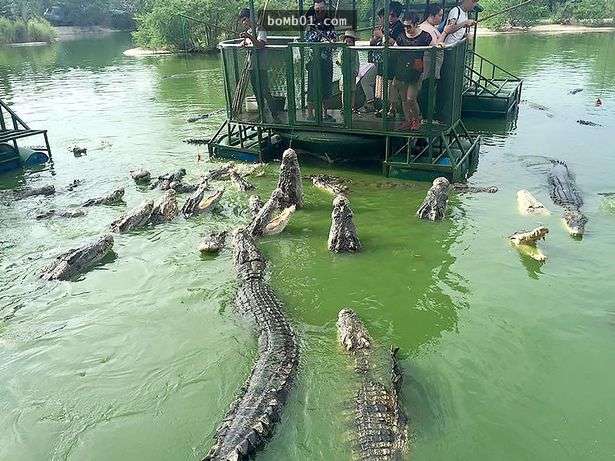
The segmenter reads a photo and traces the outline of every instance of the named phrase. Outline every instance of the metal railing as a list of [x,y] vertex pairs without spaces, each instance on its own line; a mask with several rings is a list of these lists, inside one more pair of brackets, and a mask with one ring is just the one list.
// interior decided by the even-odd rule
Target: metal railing
[[[296,37],[271,37],[265,48],[258,50],[241,46],[241,40],[235,39],[220,43],[228,121],[249,125],[291,130],[300,128],[310,130],[400,136],[420,135],[428,137],[451,128],[461,118],[466,52],[466,40],[446,48],[428,47],[348,46],[342,43],[316,43],[300,42]],[[395,62],[409,57],[429,64],[421,77],[419,103],[424,124],[418,129],[409,131],[404,120],[390,116],[388,109],[398,104],[392,87],[395,75]],[[358,86],[357,64],[362,68],[377,69],[381,86],[382,119],[369,114],[358,115],[354,103]],[[380,55],[378,63],[375,55]],[[441,72],[436,68],[441,64]]]
[[521,79],[515,75],[477,53],[472,51],[473,59],[473,66],[466,66],[466,93],[476,96],[487,95],[494,97],[500,97],[503,90],[505,90],[510,83],[521,84]]
[[[0,131],[7,131],[8,129],[19,130],[29,130],[30,128],[4,101],[0,99]],[[12,122],[12,128],[7,128],[5,116],[5,112],[7,113]]]

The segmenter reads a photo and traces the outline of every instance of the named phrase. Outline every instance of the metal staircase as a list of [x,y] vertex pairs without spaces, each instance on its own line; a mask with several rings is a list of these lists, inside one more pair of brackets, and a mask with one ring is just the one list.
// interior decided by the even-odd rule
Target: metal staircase
[[505,117],[516,109],[521,99],[522,87],[522,80],[486,58],[473,51],[469,51],[473,57],[465,65],[465,77],[463,99],[463,110],[464,114],[494,117]]

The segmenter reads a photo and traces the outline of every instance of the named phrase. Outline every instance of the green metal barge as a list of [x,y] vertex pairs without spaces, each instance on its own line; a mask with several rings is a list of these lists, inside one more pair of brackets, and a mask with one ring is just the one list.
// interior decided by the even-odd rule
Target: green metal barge
[[[478,162],[481,139],[467,130],[462,115],[505,117],[514,112],[521,98],[522,84],[521,80],[490,61],[476,54],[468,38],[446,48],[434,47],[348,46],[343,43],[306,43],[302,33],[296,37],[270,37],[265,48],[267,84],[279,112],[274,117],[264,104],[257,104],[247,74],[250,66],[259,66],[263,55],[241,45],[242,39],[225,40],[219,44],[223,72],[227,117],[208,144],[210,155],[214,157],[255,162],[267,161],[282,148],[290,146],[296,149],[348,159],[366,159],[381,162],[384,175],[429,181],[442,175],[453,181],[462,181],[471,175]],[[424,121],[419,129],[409,130],[400,117],[390,116],[385,112],[380,119],[373,113],[360,113],[352,108],[353,92],[358,101],[362,95],[351,62],[358,59],[360,66],[369,66],[374,53],[381,53],[383,57],[383,107],[389,107],[389,86],[392,80],[392,72],[388,63],[393,61],[398,53],[412,54],[424,59],[426,68],[419,100]],[[310,59],[324,53],[333,60],[333,91],[331,97],[325,97],[321,77],[327,75],[320,59]],[[317,82],[311,96],[316,108],[325,107],[330,117],[325,118],[319,109],[309,118],[307,108],[308,88],[308,72],[312,72]],[[424,10],[427,3],[408,4],[409,9]],[[454,4],[443,2],[446,11]],[[442,62],[441,70],[431,63]],[[385,18],[390,5],[385,4]],[[374,0],[373,13],[375,17],[376,5]]]

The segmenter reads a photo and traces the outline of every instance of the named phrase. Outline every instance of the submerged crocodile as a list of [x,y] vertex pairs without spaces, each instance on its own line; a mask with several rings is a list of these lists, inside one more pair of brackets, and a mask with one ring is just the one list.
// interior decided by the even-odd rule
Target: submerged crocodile
[[454,191],[459,194],[474,193],[485,193],[494,194],[498,192],[499,188],[496,186],[474,186],[467,183],[454,183],[452,187]]
[[125,192],[124,188],[119,188],[108,195],[88,200],[82,204],[82,207],[89,207],[103,205],[116,205],[124,203],[123,199]]
[[37,214],[35,217],[36,220],[41,220],[48,219],[53,217],[66,218],[74,218],[81,217],[86,215],[85,211],[81,209],[77,209],[71,210],[67,209],[61,210],[51,209],[44,212]]
[[100,237],[96,240],[77,249],[72,249],[65,253],[57,257],[51,265],[47,267],[41,275],[42,279],[47,281],[56,280],[69,280],[89,269],[101,261],[113,248],[114,240],[111,235],[105,235]]
[[136,170],[132,170],[129,172],[132,179],[138,184],[145,184],[150,182],[151,180],[151,173],[148,171],[144,169],[138,169]]
[[220,252],[224,247],[227,235],[226,230],[221,232],[214,232],[210,234],[203,238],[198,247],[199,251],[202,253],[214,254]]
[[583,200],[574,180],[566,164],[560,161],[555,161],[548,176],[548,180],[550,187],[550,194],[552,199],[555,204],[564,208],[563,221],[569,233],[573,236],[582,236],[585,232],[585,226],[588,220],[579,209],[583,206]]
[[581,120],[577,120],[577,123],[584,126],[597,127],[603,127],[603,125],[591,121],[580,119]]
[[55,194],[56,191],[54,185],[50,185],[37,188],[27,188],[20,191],[15,192],[15,199],[20,200],[31,197],[38,196],[49,196]]
[[407,446],[407,419],[400,405],[398,396],[402,378],[397,363],[395,349],[391,351],[389,366],[380,371],[377,363],[376,352],[372,346],[372,341],[362,322],[352,310],[344,309],[338,315],[337,325],[340,344],[355,358],[355,370],[360,379],[360,387],[357,393],[354,418],[357,434],[355,448],[357,459],[364,461],[401,459]]
[[293,331],[283,312],[283,306],[264,280],[266,261],[261,252],[256,248],[255,243],[249,231],[242,229],[236,232],[233,238],[234,264],[238,277],[239,285],[235,300],[235,306],[240,313],[253,319],[259,337],[258,356],[249,378],[242,388],[240,395],[232,405],[215,435],[215,444],[203,461],[240,460],[247,459],[263,446],[272,432],[297,371],[299,354],[297,341]]
[[335,196],[341,194],[345,195],[349,195],[349,188],[346,184],[344,180],[338,177],[331,176],[324,174],[316,175],[311,177],[312,182],[315,187],[319,189],[323,190],[334,195]]

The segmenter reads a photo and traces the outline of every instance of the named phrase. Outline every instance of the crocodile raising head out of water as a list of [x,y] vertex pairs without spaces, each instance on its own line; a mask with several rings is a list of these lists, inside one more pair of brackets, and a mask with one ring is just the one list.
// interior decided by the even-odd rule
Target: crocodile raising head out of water
[[264,279],[266,263],[263,255],[256,247],[250,232],[242,229],[236,232],[233,239],[234,265],[238,275],[239,287],[235,299],[235,306],[240,313],[253,319],[259,337],[258,356],[249,378],[242,388],[240,395],[232,405],[215,435],[215,444],[204,459],[206,461],[246,460],[264,445],[280,415],[285,400],[297,371],[299,355],[296,337],[284,314],[282,305]]
[[553,163],[553,166],[548,176],[548,180],[550,187],[550,194],[552,199],[555,204],[564,208],[563,221],[569,233],[573,236],[582,236],[585,232],[585,226],[588,220],[580,210],[583,205],[583,200],[581,195],[577,188],[575,181],[565,162],[558,161]]
[[389,365],[385,370],[380,371],[376,352],[368,333],[358,316],[351,309],[344,309],[339,313],[337,324],[340,344],[355,358],[355,370],[360,379],[360,387],[356,395],[354,419],[357,433],[356,454],[359,460],[365,461],[401,459],[407,445],[407,421],[399,402],[398,394],[401,383],[401,376],[396,359],[396,349],[391,352]]

